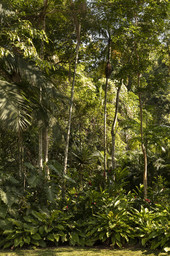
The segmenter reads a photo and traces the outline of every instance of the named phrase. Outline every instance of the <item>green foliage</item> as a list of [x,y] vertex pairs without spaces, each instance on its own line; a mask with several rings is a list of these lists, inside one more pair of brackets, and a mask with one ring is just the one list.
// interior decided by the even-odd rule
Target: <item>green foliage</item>
[[110,199],[108,204],[107,205],[103,205],[101,209],[95,214],[93,216],[88,223],[87,231],[87,237],[93,244],[98,241],[102,241],[101,242],[114,247],[116,244],[119,248],[120,247],[126,243],[132,238],[133,238],[133,230],[131,226],[130,228],[129,221],[128,202],[126,198],[121,195],[122,196],[118,196],[113,199],[109,198]]
[[[57,200],[55,206],[59,209],[55,211],[53,202],[53,210],[48,203],[46,208],[35,210],[36,204],[28,204],[29,198],[26,196],[27,203],[23,204],[23,208],[16,213],[9,208],[9,194],[2,190],[0,192],[1,204],[0,225],[0,234],[2,238],[0,245],[1,248],[34,246],[38,247],[42,247],[66,244],[82,246],[91,246],[99,243],[114,247],[121,247],[125,245],[136,242],[140,242],[142,246],[146,246],[152,249],[161,248],[166,249],[169,245],[169,223],[170,219],[169,210],[169,205],[165,206],[157,204],[153,204],[149,199],[144,200],[140,199],[137,204],[134,194],[129,193],[127,196],[124,191],[112,191],[111,195],[106,191],[98,191],[92,188],[90,183],[89,188],[79,193],[72,191],[68,194],[65,202]],[[15,200],[10,206],[15,208]],[[138,191],[135,196],[141,197]]]
[[28,106],[26,105],[28,102],[24,96],[19,93],[19,90],[16,85],[8,83],[8,82],[0,80],[0,118],[5,124],[18,131],[21,129],[25,129],[29,124],[30,126],[31,117],[29,113],[30,111]]
[[131,221],[135,224],[135,228],[136,232],[135,236],[140,238],[140,239],[142,246],[149,246],[151,249],[162,248],[164,249],[169,246],[170,236],[170,221],[169,206],[165,207],[165,208],[160,205],[156,205],[150,210],[142,206],[140,211],[133,209],[132,214]]
[[33,210],[29,214],[23,217],[22,220],[18,220],[9,217],[4,220],[4,224],[3,229],[1,232],[3,238],[0,243],[1,247],[6,248],[12,245],[15,247],[22,247],[25,245],[33,245],[42,247],[46,247],[49,241],[51,241],[57,245],[60,241],[64,242],[67,241],[67,234],[65,233],[69,225],[67,222],[69,219],[69,217],[65,217],[60,211],[53,211],[50,216],[48,212],[37,212]]

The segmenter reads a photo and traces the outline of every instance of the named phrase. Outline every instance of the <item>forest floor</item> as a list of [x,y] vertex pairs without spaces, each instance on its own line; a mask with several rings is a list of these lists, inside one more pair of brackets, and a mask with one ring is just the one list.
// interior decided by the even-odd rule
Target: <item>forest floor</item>
[[23,250],[7,251],[9,250],[0,251],[0,256],[165,256],[169,254],[157,251],[151,251],[143,249],[132,248],[128,249],[116,250],[118,249],[101,248],[99,247],[89,248],[69,247],[60,247],[56,248],[37,249],[33,250]]

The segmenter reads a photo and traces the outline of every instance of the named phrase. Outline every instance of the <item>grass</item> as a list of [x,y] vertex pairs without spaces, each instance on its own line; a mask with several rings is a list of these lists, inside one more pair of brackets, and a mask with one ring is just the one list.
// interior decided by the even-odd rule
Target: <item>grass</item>
[[157,251],[153,252],[145,250],[137,249],[129,249],[123,250],[125,249],[119,250],[111,249],[91,248],[86,248],[66,247],[59,247],[57,248],[38,249],[32,250],[26,250],[6,251],[0,251],[0,256],[165,256],[169,254],[165,253],[161,253]]

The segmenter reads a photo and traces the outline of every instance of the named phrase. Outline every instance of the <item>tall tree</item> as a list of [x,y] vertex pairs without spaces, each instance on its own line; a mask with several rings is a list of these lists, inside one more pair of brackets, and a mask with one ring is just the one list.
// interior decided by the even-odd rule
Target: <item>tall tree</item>
[[111,57],[111,38],[110,31],[108,31],[108,46],[107,62],[105,70],[106,82],[105,87],[105,91],[104,108],[104,175],[107,181],[107,98],[108,82],[112,72]]

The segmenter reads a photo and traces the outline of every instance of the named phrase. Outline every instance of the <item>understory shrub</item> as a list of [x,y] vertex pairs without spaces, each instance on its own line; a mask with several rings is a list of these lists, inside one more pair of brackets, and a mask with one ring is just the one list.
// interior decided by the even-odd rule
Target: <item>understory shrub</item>
[[131,215],[131,219],[134,224],[135,233],[135,237],[138,237],[140,242],[142,246],[146,246],[152,249],[160,248],[164,248],[166,250],[170,245],[170,210],[169,206],[162,207],[161,205],[155,205],[155,207],[151,210],[142,206],[141,207],[140,211],[134,208]]
[[52,211],[50,205],[46,208],[40,209],[24,208],[17,213],[16,209],[12,210],[12,204],[9,208],[4,192],[3,194],[1,190],[0,210],[0,248],[12,248],[33,246],[40,247],[55,246],[65,244],[83,246],[91,246],[99,243],[111,246],[116,246],[121,247],[132,242],[139,243],[143,246],[153,249],[162,248],[166,250],[169,246],[170,234],[170,230],[169,226],[170,222],[170,209],[168,205],[162,206],[158,204],[151,204],[148,200],[138,199],[137,205],[133,192],[126,195],[123,190],[118,193],[114,191],[110,194],[106,191],[99,191],[92,188],[85,191],[81,191],[79,194],[74,192],[68,194],[62,206],[58,201],[56,204],[56,209]]

